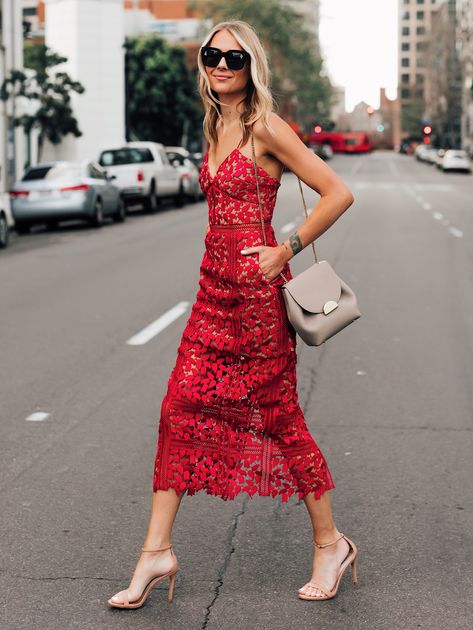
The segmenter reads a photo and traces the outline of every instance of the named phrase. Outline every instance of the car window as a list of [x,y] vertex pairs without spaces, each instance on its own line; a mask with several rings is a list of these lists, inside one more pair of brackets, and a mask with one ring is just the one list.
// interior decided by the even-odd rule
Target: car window
[[23,176],[22,181],[44,179],[48,180],[59,179],[71,179],[80,177],[81,170],[79,165],[59,164],[57,165],[38,167],[34,167],[28,170]]
[[145,148],[125,147],[120,149],[103,151],[100,156],[98,161],[100,165],[105,167],[110,166],[154,162],[153,156],[150,150]]
[[180,165],[186,164],[185,163],[185,159],[181,154],[174,152],[166,152],[168,159],[171,164],[174,160],[178,160]]
[[93,163],[89,163],[87,167],[87,176],[91,178],[98,179],[106,179],[106,172],[101,168],[97,165]]

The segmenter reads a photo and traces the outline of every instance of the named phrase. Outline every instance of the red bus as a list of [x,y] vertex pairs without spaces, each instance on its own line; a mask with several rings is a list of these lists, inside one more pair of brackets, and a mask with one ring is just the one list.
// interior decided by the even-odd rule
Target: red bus
[[325,132],[315,133],[315,132],[309,135],[309,143],[330,144],[330,145],[334,152],[345,153],[365,153],[373,150],[373,146],[367,133],[361,132]]

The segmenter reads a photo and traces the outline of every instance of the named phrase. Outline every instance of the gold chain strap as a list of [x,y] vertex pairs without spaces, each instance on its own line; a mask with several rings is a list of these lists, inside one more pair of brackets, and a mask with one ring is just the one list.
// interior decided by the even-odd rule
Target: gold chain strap
[[[262,206],[260,194],[259,183],[257,173],[257,166],[255,154],[253,131],[252,130],[251,135],[252,156],[256,183],[258,202],[259,206],[264,245],[266,246],[266,237],[265,232],[263,215]],[[303,192],[301,181],[298,176],[298,183],[303,204],[305,214],[307,219],[309,216]],[[317,264],[318,260],[315,248],[314,241],[311,243],[315,261]],[[282,272],[280,274],[287,283],[287,281]]]

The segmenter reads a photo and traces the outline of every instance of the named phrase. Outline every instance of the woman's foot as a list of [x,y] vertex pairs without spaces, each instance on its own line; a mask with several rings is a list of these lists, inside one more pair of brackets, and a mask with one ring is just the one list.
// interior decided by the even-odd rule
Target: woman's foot
[[[298,590],[298,592],[311,596],[323,596],[324,594],[319,588],[312,586],[309,582],[316,583],[328,591],[332,590],[335,584],[340,567],[350,551],[350,547],[346,540],[342,537],[335,543],[323,548],[319,548],[313,545],[315,550],[314,555],[311,580]],[[340,536],[340,532],[336,531],[323,537],[317,538],[316,542],[320,544],[331,542]]]
[[[142,552],[132,576],[131,582],[125,591],[121,591],[112,597],[110,601],[119,603],[124,601],[123,595],[127,590],[129,603],[139,599],[144,589],[151,579],[158,575],[164,574],[172,570],[176,564],[176,559],[170,548],[164,550],[149,552]],[[158,549],[160,545],[154,547],[150,546],[150,550],[154,548]]]

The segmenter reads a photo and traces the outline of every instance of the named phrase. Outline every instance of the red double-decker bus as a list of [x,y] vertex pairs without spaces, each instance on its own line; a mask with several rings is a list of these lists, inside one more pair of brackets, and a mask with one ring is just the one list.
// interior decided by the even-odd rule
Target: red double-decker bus
[[315,133],[315,132],[309,135],[309,143],[326,144],[330,145],[334,152],[345,153],[366,153],[373,150],[373,146],[367,133],[361,132],[325,132]]

